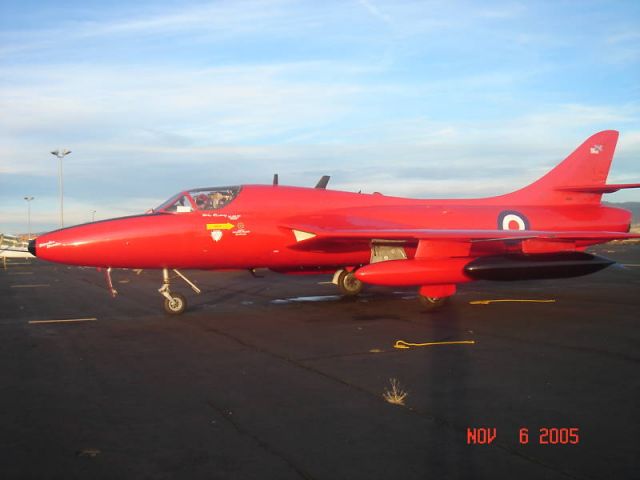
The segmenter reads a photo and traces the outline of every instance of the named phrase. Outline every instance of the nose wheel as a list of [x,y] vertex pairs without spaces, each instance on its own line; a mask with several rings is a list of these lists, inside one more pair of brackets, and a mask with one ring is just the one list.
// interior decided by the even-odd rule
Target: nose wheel
[[166,298],[164,300],[164,308],[166,312],[170,314],[177,315],[183,313],[186,308],[187,304],[186,298],[182,294],[176,293],[170,293],[172,299]]
[[[163,283],[158,291],[164,298],[163,306],[166,312],[172,315],[178,315],[183,313],[187,307],[187,301],[185,296],[179,293],[170,292],[170,278],[168,269],[164,268],[163,271]],[[172,271],[187,283],[198,295],[202,291],[192,282],[176,269]]]

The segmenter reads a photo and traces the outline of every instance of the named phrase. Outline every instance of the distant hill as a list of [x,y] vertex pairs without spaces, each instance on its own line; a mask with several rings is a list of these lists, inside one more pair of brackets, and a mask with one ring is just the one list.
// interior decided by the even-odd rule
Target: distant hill
[[633,217],[632,224],[636,225],[640,224],[640,202],[622,202],[618,203],[608,202],[603,202],[604,204],[609,205],[613,207],[623,208],[632,212]]

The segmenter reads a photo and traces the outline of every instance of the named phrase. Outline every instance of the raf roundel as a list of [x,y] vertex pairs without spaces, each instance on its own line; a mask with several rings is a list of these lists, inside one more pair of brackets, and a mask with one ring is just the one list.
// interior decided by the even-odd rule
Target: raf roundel
[[498,220],[498,229],[505,230],[529,230],[529,222],[525,216],[518,212],[514,211],[504,211],[499,214]]

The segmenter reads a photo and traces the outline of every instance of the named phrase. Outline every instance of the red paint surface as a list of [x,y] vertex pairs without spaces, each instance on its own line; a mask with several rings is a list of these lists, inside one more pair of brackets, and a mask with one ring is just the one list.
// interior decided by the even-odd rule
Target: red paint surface
[[[60,263],[100,267],[232,269],[267,267],[275,270],[296,272],[308,270],[361,267],[356,274],[362,281],[387,285],[433,285],[445,285],[440,290],[455,291],[455,284],[470,280],[461,272],[465,264],[479,256],[510,252],[534,253],[577,249],[618,238],[626,238],[631,216],[629,211],[600,205],[600,201],[618,136],[617,132],[605,131],[592,136],[556,168],[534,183],[513,193],[490,198],[461,200],[422,200],[297,187],[244,185],[234,199],[218,210],[167,213],[161,212],[92,223],[54,231],[38,237],[36,245],[38,258]],[[369,265],[371,241],[402,241],[410,260],[385,262]],[[518,222],[508,222],[509,229],[503,231],[499,219],[506,213],[514,213],[528,222],[527,230],[516,230]],[[314,234],[313,238],[297,242],[293,229]],[[212,236],[211,224],[228,224],[232,226]]]

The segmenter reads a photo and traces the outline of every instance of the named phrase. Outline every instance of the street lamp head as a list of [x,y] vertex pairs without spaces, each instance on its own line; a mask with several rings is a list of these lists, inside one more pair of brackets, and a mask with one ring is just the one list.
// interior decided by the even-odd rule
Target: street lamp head
[[49,152],[59,158],[62,158],[67,155],[71,153],[71,151],[66,149],[61,149],[63,150],[56,150]]
[[34,199],[36,197],[30,196],[25,196],[24,199],[29,202],[30,201]]

